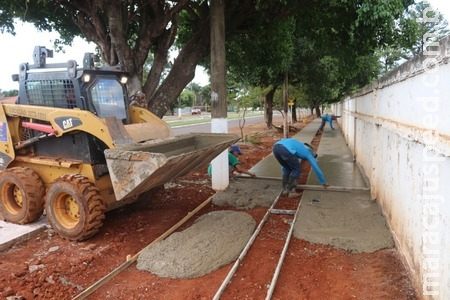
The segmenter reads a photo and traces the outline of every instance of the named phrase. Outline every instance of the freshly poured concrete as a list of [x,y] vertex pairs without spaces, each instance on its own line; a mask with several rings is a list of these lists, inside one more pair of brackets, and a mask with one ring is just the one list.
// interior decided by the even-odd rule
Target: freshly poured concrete
[[253,234],[256,224],[253,218],[249,215],[242,212],[224,211],[216,211],[200,216],[192,226],[180,232],[176,232],[164,240],[158,242],[150,245],[142,251],[138,259],[137,268],[151,272],[161,277],[178,278],[195,278],[210,273],[227,264],[235,260],[239,255]]
[[373,252],[381,249],[394,247],[394,242],[384,217],[377,203],[370,200],[370,191],[336,192],[324,191],[323,192],[315,191],[304,191],[302,198],[302,203],[297,218],[294,229],[294,236],[297,238],[309,241],[309,242],[329,245],[351,252],[361,253],[364,252]]
[[[294,236],[315,243],[326,244],[352,252],[373,252],[381,249],[395,247],[391,232],[387,226],[386,221],[377,203],[371,200],[370,191],[361,191],[362,188],[367,188],[365,181],[356,164],[353,160],[352,154],[339,128],[335,124],[336,130],[332,130],[326,127],[322,135],[318,151],[318,163],[323,172],[328,184],[339,187],[354,188],[356,191],[346,192],[341,192],[325,190],[321,192],[313,191],[304,191],[302,198],[302,204],[294,230]],[[307,184],[312,185],[320,184],[316,176],[311,171]]]
[[[333,190],[313,191],[303,191],[302,202],[295,226],[294,236],[315,243],[326,244],[352,252],[371,252],[381,249],[394,247],[393,239],[380,208],[377,203],[371,200],[369,190],[359,169],[353,160],[353,156],[337,124],[333,123],[336,130],[330,130],[328,123],[324,128],[318,150],[318,163],[328,183],[333,187],[341,187],[348,190],[344,192]],[[251,169],[259,177],[278,178],[281,185],[281,168],[274,156],[270,155]],[[310,143],[314,137],[322,120],[317,118],[292,138]],[[307,185],[320,185],[316,175],[311,170]]]
[[252,209],[256,207],[270,207],[276,197],[277,197],[281,190],[281,182],[275,180],[271,180],[247,178],[239,178],[233,182],[230,182],[229,186],[225,190],[218,193],[213,196],[212,201],[213,204],[219,206],[232,206],[241,209]]
[[45,229],[49,226],[47,219],[43,215],[38,221],[25,225],[19,225],[6,222],[0,220],[0,251],[4,250],[10,247],[16,243],[25,240],[35,233]]
[[249,170],[249,171],[254,173],[259,177],[268,178],[272,178],[276,179],[282,177],[281,167],[278,162],[275,158],[273,154],[272,153],[266,157],[261,161],[250,169]]
[[[336,130],[332,130],[325,127],[325,131],[323,132],[318,151],[318,156],[317,160],[323,172],[328,184],[334,186],[356,188],[367,188],[366,184],[355,162],[353,162],[353,156],[339,128],[336,124]],[[315,174],[309,175],[308,184],[315,185],[321,185]]]
[[[282,176],[281,167],[278,162],[272,153],[265,158],[249,170],[250,171],[256,174],[260,177],[271,178],[281,178]],[[303,143],[311,143],[316,134],[321,122],[321,119],[316,119],[310,123],[299,132],[290,138],[292,138],[300,141]]]

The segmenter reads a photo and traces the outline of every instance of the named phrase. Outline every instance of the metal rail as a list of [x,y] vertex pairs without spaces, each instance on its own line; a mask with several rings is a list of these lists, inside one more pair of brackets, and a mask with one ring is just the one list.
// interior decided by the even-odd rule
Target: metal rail
[[276,268],[270,285],[267,293],[266,300],[270,300],[274,291],[283,262],[292,236],[294,227],[299,210],[301,206],[301,201],[299,201],[296,211],[290,210],[283,210],[274,208],[278,201],[282,193],[280,192],[260,222],[257,228],[248,242],[235,262],[233,266],[224,280],[212,300],[219,300],[226,288],[229,283],[236,272],[238,267],[243,260],[249,249],[259,234],[263,226],[266,222],[270,214],[279,214],[294,215],[285,243]]
[[[259,234],[263,226],[266,222],[270,214],[279,214],[294,215],[294,218],[290,228],[288,236],[279,261],[277,267],[267,294],[266,300],[270,299],[273,292],[274,287],[276,283],[281,266],[284,259],[285,255],[292,233],[297,213],[300,207],[300,203],[295,211],[289,210],[283,210],[274,208],[278,201],[281,195],[281,191],[266,212],[263,218],[260,222],[257,228],[237,259],[214,296],[212,300],[219,300],[237,270],[239,265],[242,261],[247,253],[249,249]],[[281,179],[274,177],[263,177],[259,176],[255,179],[272,180],[278,181]],[[237,177],[250,178],[250,176],[245,175],[241,175]],[[324,188],[321,186],[322,190]]]
[[265,299],[270,300],[273,294],[278,278],[282,265],[284,261],[287,250],[292,236],[297,216],[301,206],[301,201],[300,201],[295,212],[294,217],[292,221],[286,241],[281,254],[271,282]]
[[247,253],[249,248],[250,248],[260,231],[263,226],[267,220],[269,215],[270,215],[271,211],[277,203],[280,197],[281,193],[282,192],[280,192],[272,204],[270,208],[269,208],[248,242],[235,262],[233,266],[224,280],[213,298],[213,300],[218,300],[226,288],[226,287],[235,273],[239,265]]
[[[326,189],[321,185],[298,185],[296,189],[299,190],[303,190],[322,191],[343,192],[364,191],[370,191],[370,188],[358,187],[350,187],[334,186],[330,186]],[[280,181],[280,178],[275,177],[259,176],[254,179],[271,180],[275,180]],[[251,178],[250,176],[246,175],[241,175],[237,177],[247,178]]]

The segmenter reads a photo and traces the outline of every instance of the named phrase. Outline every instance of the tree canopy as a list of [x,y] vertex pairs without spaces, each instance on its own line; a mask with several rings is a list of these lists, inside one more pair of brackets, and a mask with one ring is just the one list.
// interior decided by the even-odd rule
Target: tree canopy
[[[381,72],[377,51],[394,44],[399,47],[399,40],[404,41],[401,46],[405,48],[412,46],[413,37],[416,37],[415,27],[411,29],[408,22],[404,22],[406,10],[413,1],[325,1],[313,0],[290,17],[279,21],[260,22],[247,31],[228,41],[228,60],[230,72],[237,78],[241,78],[246,83],[264,86],[272,85],[274,89],[282,83],[284,72],[288,72],[291,85],[301,85],[305,96],[317,112],[320,104],[338,101],[344,95],[370,82]],[[273,102],[270,98],[275,94],[271,92],[266,99],[266,105],[271,106]]]
[[[411,22],[405,22],[405,11],[414,0],[307,0],[225,0],[225,16],[227,44],[228,72],[233,78],[245,84],[267,88],[269,96],[274,94],[276,87],[282,82],[283,74],[288,71],[293,84],[302,84],[305,97],[319,101],[310,105],[334,101],[344,93],[365,84],[379,73],[376,51],[397,44],[401,36],[406,41],[405,35]],[[57,30],[62,36],[62,43],[70,43],[75,36],[81,36],[97,45],[104,63],[111,65],[120,63],[130,75],[128,86],[130,95],[141,89],[147,96],[150,110],[160,117],[177,102],[178,97],[195,75],[195,67],[199,64],[208,65],[210,41],[210,1],[196,0],[76,0],[20,0],[14,1],[0,0],[0,31],[5,32],[14,32],[13,17],[32,23],[40,30]],[[178,50],[178,55],[173,62],[169,62],[169,53],[175,46]]]
[[[113,65],[120,63],[130,75],[128,87],[131,94],[141,89],[147,96],[150,110],[161,117],[175,101],[185,86],[194,78],[196,65],[209,55],[209,41],[210,37],[209,22],[209,1],[191,0],[156,1],[134,0],[130,1],[114,0],[58,0],[54,1],[48,0],[32,1],[24,0],[12,1],[0,0],[0,14],[5,17],[0,23],[2,30],[13,31],[13,17],[32,23],[38,28],[44,30],[55,30],[59,32],[66,43],[70,43],[74,36],[79,35],[96,44],[105,64]],[[226,13],[227,34],[232,35],[247,28],[253,22],[261,18],[270,19],[280,17],[291,7],[295,9],[302,1],[269,0],[265,1],[241,0],[242,1],[226,0]],[[178,55],[164,81],[160,82],[161,75],[168,62],[169,51],[174,44],[181,21],[183,22],[184,34]],[[153,56],[153,63],[147,77],[143,78],[143,67],[149,54]]]

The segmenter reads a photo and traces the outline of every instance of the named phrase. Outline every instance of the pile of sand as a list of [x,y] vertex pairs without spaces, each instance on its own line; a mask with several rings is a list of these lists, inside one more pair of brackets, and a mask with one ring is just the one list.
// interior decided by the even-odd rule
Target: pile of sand
[[192,278],[204,275],[214,271],[223,266],[235,260],[239,255],[247,243],[254,231],[256,223],[251,216],[243,212],[223,211],[217,211],[209,213],[198,218],[192,226],[183,231],[174,233],[166,239],[149,246],[142,251],[138,259],[137,268],[141,270],[145,270],[155,274],[161,277],[178,278]]

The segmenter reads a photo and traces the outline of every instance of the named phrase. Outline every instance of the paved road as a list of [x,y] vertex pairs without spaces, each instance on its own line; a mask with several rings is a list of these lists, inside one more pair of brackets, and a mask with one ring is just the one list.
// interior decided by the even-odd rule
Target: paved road
[[[207,132],[205,133],[211,132],[211,123],[209,122],[205,123],[193,125],[189,125],[177,127],[172,128],[174,135],[178,135],[183,134],[194,132]],[[250,117],[246,118],[246,123],[244,124],[248,125],[260,122],[264,122],[264,116],[260,116]],[[237,119],[231,119],[233,120],[228,120],[228,127],[231,128],[238,127],[239,125],[239,120]]]

